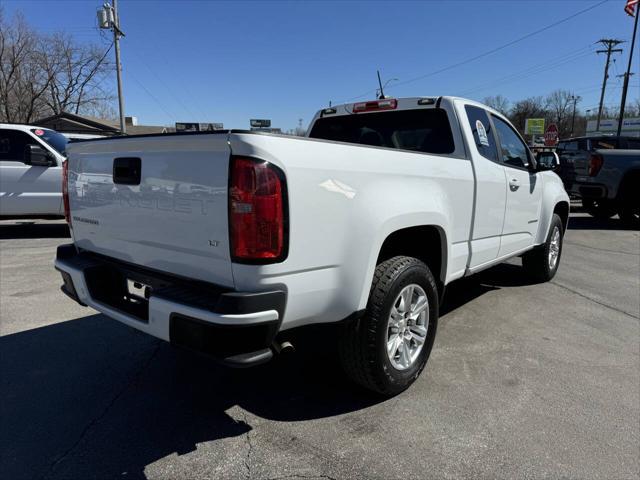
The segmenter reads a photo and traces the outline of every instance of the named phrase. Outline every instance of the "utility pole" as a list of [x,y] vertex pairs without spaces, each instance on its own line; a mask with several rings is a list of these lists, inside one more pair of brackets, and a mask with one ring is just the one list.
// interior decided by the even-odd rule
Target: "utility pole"
[[114,24],[113,28],[116,65],[117,79],[117,84],[119,103],[120,129],[122,134],[126,134],[126,127],[124,115],[124,103],[122,89],[122,79],[121,77],[122,69],[120,57],[120,41],[119,43],[120,36],[124,36],[120,29],[119,16],[117,6],[117,0],[113,0]]
[[608,49],[604,50],[599,50],[595,53],[606,53],[607,55],[604,73],[604,76],[601,94],[597,119],[596,127],[596,131],[599,131],[605,93],[608,76],[608,72],[610,61],[610,57],[612,53],[621,53],[623,49],[614,49],[614,47],[623,42],[619,40],[613,39],[602,39],[597,42],[602,44]]
[[98,10],[98,20],[100,28],[112,30],[114,37],[114,41],[116,69],[119,109],[120,125],[121,134],[126,134],[126,127],[124,115],[124,102],[122,88],[122,80],[121,76],[122,70],[120,55],[120,37],[125,37],[124,33],[120,29],[120,25],[117,4],[117,0],[113,0],[113,7],[106,2],[102,8]]
[[640,7],[637,3],[635,6],[635,16],[634,27],[632,37],[631,49],[629,55],[628,67],[624,79],[623,88],[620,111],[620,116],[619,120],[618,125],[617,135],[620,136],[621,134],[622,127],[626,102],[627,91],[628,89],[629,79],[632,74],[631,71],[632,60],[636,37],[638,24],[638,18],[640,15]]
[[573,102],[573,110],[571,128],[571,132],[570,136],[573,137],[574,133],[575,120],[576,110],[576,105],[581,99],[581,97],[572,95],[571,98]]

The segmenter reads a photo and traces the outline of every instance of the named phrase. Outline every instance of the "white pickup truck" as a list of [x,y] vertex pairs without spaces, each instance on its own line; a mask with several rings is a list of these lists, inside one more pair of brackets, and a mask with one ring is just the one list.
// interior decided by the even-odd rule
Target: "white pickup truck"
[[408,388],[425,366],[434,341],[440,300],[447,284],[515,256],[522,256],[524,270],[541,282],[552,278],[557,270],[569,214],[569,199],[557,174],[550,171],[558,157],[552,152],[535,159],[518,133],[501,114],[477,102],[451,97],[376,100],[327,108],[317,113],[305,138],[240,131],[139,136],[89,141],[69,146],[64,200],[75,243],[58,248],[55,266],[63,274],[63,291],[70,297],[132,327],[183,347],[210,354],[231,365],[246,366],[267,361],[288,342],[297,328],[338,321],[339,352],[346,372],[362,386],[389,396]]
[[63,216],[62,193],[61,188],[62,170],[68,138],[56,131],[31,125],[11,124],[0,123],[0,218],[17,218],[59,216]]

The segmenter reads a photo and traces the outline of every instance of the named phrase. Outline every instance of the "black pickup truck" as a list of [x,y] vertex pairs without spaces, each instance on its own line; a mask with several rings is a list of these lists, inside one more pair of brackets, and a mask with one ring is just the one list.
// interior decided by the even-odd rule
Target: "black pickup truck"
[[639,222],[640,206],[640,138],[620,136],[593,136],[573,138],[560,141],[557,148],[560,164],[558,171],[568,193],[581,198],[585,211],[597,218],[606,219],[618,214],[625,223],[637,226]]

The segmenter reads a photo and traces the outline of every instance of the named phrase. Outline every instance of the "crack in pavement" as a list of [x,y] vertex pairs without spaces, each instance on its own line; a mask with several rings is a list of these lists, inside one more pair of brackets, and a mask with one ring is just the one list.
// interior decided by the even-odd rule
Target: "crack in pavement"
[[[251,458],[254,447],[251,438],[251,432],[253,429],[247,419],[247,412],[242,410],[242,419],[238,421],[243,423],[250,428],[245,435],[247,450],[244,460],[244,464],[246,471],[246,479],[248,480],[252,479]],[[274,480],[297,479],[306,479],[310,480],[314,479],[337,480],[336,478],[325,474],[310,475],[300,474],[291,474],[291,475],[272,477],[266,478],[262,480]]]
[[[250,436],[251,428],[249,428],[245,435],[247,447],[247,452],[244,460],[244,464],[246,471],[246,477],[248,480],[251,479],[251,471],[250,458],[252,453],[253,447]],[[247,415],[246,411],[242,411],[243,417],[242,421],[247,427],[251,427],[250,426],[247,420]]]
[[296,479],[318,479],[337,480],[336,478],[325,474],[315,475],[311,475],[293,474],[291,475],[267,478],[263,480],[275,480]]
[[107,415],[110,410],[130,387],[138,381],[142,374],[149,366],[159,350],[162,342],[158,340],[149,358],[143,364],[136,373],[133,374],[123,387],[111,400],[100,414],[89,422],[84,428],[76,441],[70,447],[51,463],[47,470],[41,477],[43,480],[50,477],[56,467],[63,461],[80,445],[94,425],[100,422]]
[[640,318],[640,317],[630,313],[594,299],[578,291],[572,289],[564,285],[554,282],[548,282],[554,285],[560,287],[577,295],[587,300],[607,308],[630,317],[636,319]]

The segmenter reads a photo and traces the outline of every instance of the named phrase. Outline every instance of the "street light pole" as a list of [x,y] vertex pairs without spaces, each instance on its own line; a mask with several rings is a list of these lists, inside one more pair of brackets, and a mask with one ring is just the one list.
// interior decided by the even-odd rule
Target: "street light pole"
[[124,104],[122,88],[122,82],[121,73],[122,69],[120,57],[120,43],[119,41],[120,37],[124,35],[120,29],[119,16],[117,6],[117,0],[113,0],[113,9],[114,19],[113,28],[116,66],[118,97],[119,106],[120,128],[121,134],[126,134],[126,127],[124,115]]
[[573,101],[573,112],[572,116],[571,133],[570,135],[573,137],[574,133],[575,120],[576,110],[576,105],[579,100],[580,102],[581,97],[579,96],[572,96],[571,98]]

